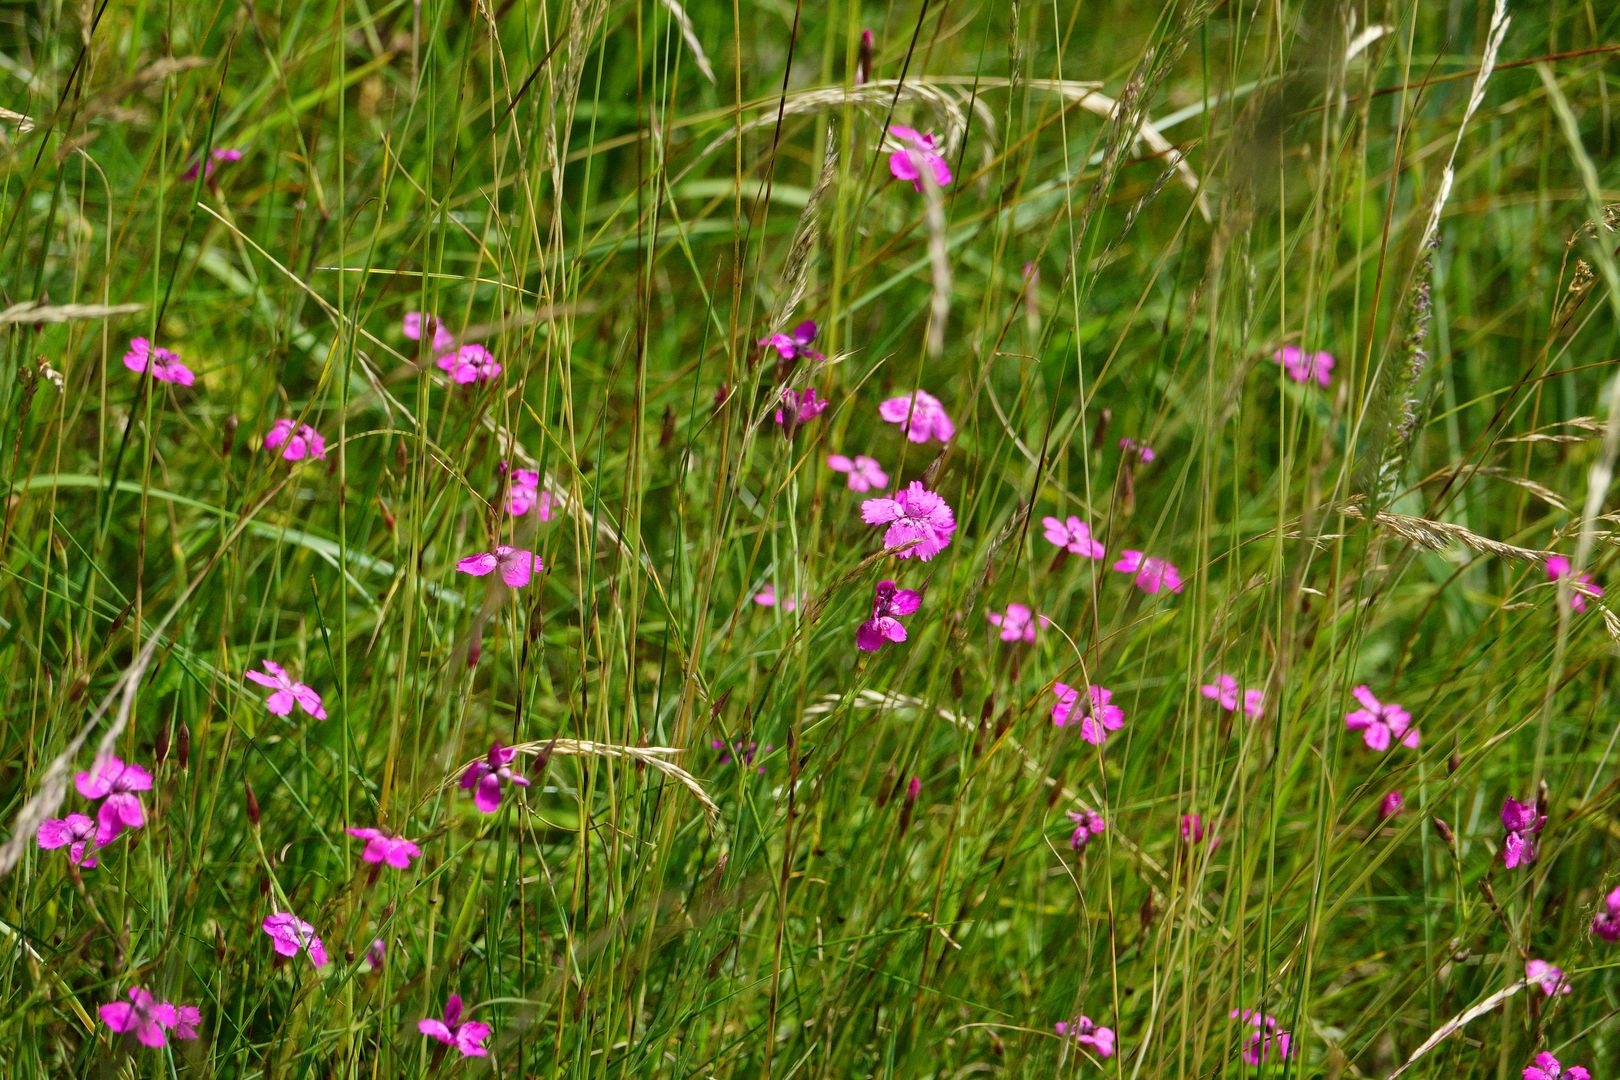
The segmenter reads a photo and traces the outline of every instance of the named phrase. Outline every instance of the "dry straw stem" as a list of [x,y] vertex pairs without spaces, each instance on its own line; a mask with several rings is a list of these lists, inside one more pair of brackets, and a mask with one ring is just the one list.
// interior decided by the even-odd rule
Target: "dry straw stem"
[[[667,758],[684,752],[678,748],[653,746],[634,746],[574,739],[557,738],[516,744],[507,748],[530,757],[577,756],[591,756],[612,759],[629,759],[662,773],[688,789],[704,808],[711,827],[719,826],[720,809],[694,776]],[[480,761],[481,757],[465,762],[456,768],[438,785],[441,789],[459,780],[466,770]]]
[[48,305],[38,299],[16,303],[0,312],[0,325],[15,324],[38,324],[100,319],[144,311],[144,305],[137,303],[103,305],[95,304],[78,304]]
[[691,19],[681,4],[675,0],[662,0],[663,5],[669,12],[679,28],[683,40],[693,55],[694,60],[700,71],[710,83],[716,83],[716,77],[711,64],[697,36]]
[[1446,1038],[1477,1018],[1493,1010],[1530,983],[1529,978],[1507,986],[1449,1020],[1438,1029],[1410,1055],[1406,1062],[1389,1075],[1388,1080],[1395,1080],[1409,1069],[1413,1064]]

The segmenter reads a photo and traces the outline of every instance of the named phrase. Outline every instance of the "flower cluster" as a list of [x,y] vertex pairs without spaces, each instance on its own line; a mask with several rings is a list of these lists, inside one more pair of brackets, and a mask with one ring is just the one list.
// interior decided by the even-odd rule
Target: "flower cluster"
[[458,385],[491,383],[502,372],[502,366],[485,346],[475,343],[463,343],[458,346],[454,337],[437,317],[429,313],[410,311],[403,316],[401,330],[404,337],[414,341],[422,341],[425,333],[431,332],[431,351],[436,354],[436,366],[449,375],[452,382]]

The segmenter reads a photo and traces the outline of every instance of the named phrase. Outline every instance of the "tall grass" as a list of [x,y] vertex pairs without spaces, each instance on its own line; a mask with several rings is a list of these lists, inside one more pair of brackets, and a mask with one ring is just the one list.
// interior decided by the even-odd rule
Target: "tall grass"
[[[1613,571],[1617,314],[1613,93],[1620,13],[1599,4],[1423,4],[1097,4],[287,0],[271,4],[21,4],[0,12],[0,415],[6,496],[0,535],[0,1012],[5,1076],[850,1076],[1516,1077],[1542,1050],[1606,1076],[1620,1059],[1618,948],[1588,930],[1620,876],[1614,668],[1620,616],[1544,569],[1555,552],[1601,587]],[[92,870],[34,842],[40,820],[88,810],[72,779],[107,753],[152,770],[145,825],[100,848]],[[896,485],[921,479],[955,508],[952,543],[928,562],[889,551],[829,455],[873,456]],[[152,1049],[110,1030],[97,1011],[135,986],[201,1011],[200,1037]],[[455,386],[400,326],[405,311],[430,312],[504,365],[496,381]],[[1101,747],[1052,722],[1055,684],[1109,687],[1126,721]],[[530,784],[484,815],[458,781],[493,741],[517,746]],[[1374,753],[1347,724],[1357,685],[1410,711],[1422,742]],[[904,641],[867,654],[854,641],[880,579],[922,593]],[[937,134],[954,181],[917,190],[889,174],[897,124]],[[273,715],[244,673],[268,657],[323,695],[327,718]],[[950,442],[910,443],[877,406],[921,388],[940,398],[957,427]],[[492,1031],[480,1064],[417,1032],[456,992]],[[520,590],[454,568],[500,543],[534,550],[546,568]],[[1509,870],[1499,814],[1506,798],[1541,802],[1540,859]],[[260,921],[289,909],[315,926],[334,962],[279,958]],[[134,336],[176,350],[197,373],[190,389],[136,375],[120,361]],[[374,868],[345,829],[377,826],[421,846],[411,869]],[[1288,1058],[1246,1065],[1240,1009],[1262,1009],[1290,1038]],[[1173,562],[1184,587],[1148,594],[1111,566],[1128,549]],[[278,418],[313,425],[326,458],[290,464],[262,444]],[[758,341],[810,318],[826,361],[782,362]],[[1220,672],[1265,693],[1261,717],[1226,711],[1199,691]],[[1287,345],[1334,355],[1330,385],[1293,381],[1272,354]],[[1108,556],[1059,554],[1041,519],[1085,519]],[[1017,602],[1046,616],[1033,643],[1003,642],[985,616]],[[793,428],[774,422],[782,391],[815,387],[831,408]],[[556,514],[507,514],[516,469],[533,469]],[[1111,1058],[1056,1030],[1083,1015],[1117,1035]],[[1571,994],[1524,985],[1528,959],[1561,966]],[[1108,824],[1077,853],[1067,812],[1087,808]],[[244,153],[188,180],[186,169],[222,147]],[[856,82],[864,28],[874,32],[870,79]]]

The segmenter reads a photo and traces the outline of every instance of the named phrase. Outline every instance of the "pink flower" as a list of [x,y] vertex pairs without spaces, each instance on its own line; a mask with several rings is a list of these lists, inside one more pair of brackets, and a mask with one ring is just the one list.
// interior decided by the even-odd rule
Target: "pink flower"
[[72,813],[61,819],[50,819],[41,823],[37,831],[37,842],[42,849],[51,850],[68,846],[70,863],[85,868],[95,868],[98,864],[98,858],[93,854],[86,855],[86,848],[97,831],[95,822],[85,814]]
[[790,596],[779,598],[773,584],[767,583],[759,592],[753,595],[752,599],[755,604],[766,607],[774,607],[779,605],[784,612],[794,612],[800,603],[802,597]]
[[[1084,703],[1080,705],[1080,736],[1082,740],[1093,745],[1101,746],[1106,742],[1109,732],[1120,729],[1124,721],[1124,710],[1111,704],[1112,691],[1106,688],[1094,685],[1087,688]],[[1059,681],[1053,687],[1057,700],[1051,713],[1054,725],[1062,727],[1070,723],[1077,703],[1081,703],[1080,691]]]
[[345,831],[352,836],[366,840],[366,844],[362,854],[363,861],[374,864],[383,863],[398,869],[408,869],[412,858],[419,857],[422,853],[416,844],[402,837],[391,837],[375,828],[349,828]]
[[1534,1060],[1534,1064],[1525,1068],[1522,1074],[1523,1080],[1591,1080],[1591,1075],[1587,1069],[1581,1066],[1564,1067],[1551,1053],[1543,1052],[1538,1054]]
[[[518,469],[511,472],[506,510],[514,517],[524,516],[532,508],[538,507],[538,519],[543,522],[552,520],[554,513],[554,501],[549,492],[540,489],[540,474],[536,470]],[[506,465],[503,460],[501,467],[504,472]]]
[[475,806],[483,813],[493,813],[499,808],[504,785],[527,787],[531,784],[512,764],[516,756],[516,750],[493,742],[486,758],[475,762],[466,769],[460,782],[462,789],[473,789]]
[[144,812],[137,792],[152,790],[153,779],[150,773],[138,766],[126,764],[117,757],[110,755],[97,759],[93,772],[76,773],[75,786],[82,797],[92,800],[103,799],[97,815],[98,827],[95,840],[97,846],[104,846],[119,835],[125,828],[136,829],[145,825]]
[[1134,438],[1127,437],[1119,439],[1119,446],[1129,456],[1134,454],[1140,463],[1146,464],[1155,460],[1156,454],[1150,446]]
[[235,148],[216,148],[211,151],[203,161],[194,161],[182,175],[182,180],[196,180],[201,164],[204,181],[212,181],[216,163],[240,161],[243,157],[243,151]]
[[251,670],[245,672],[245,678],[254,683],[275,690],[266,700],[266,706],[271,713],[280,716],[289,716],[295,703],[309,716],[318,721],[327,717],[320,694],[305,684],[291,680],[282,666],[270,660],[262,660],[261,664],[267,674]]
[[775,413],[775,422],[779,425],[785,425],[790,428],[806,422],[821,414],[828,406],[829,402],[818,398],[816,389],[812,387],[799,392],[783,389],[782,397],[783,408],[778,408]]
[[137,337],[131,341],[129,349],[123,357],[124,367],[136,372],[147,372],[157,381],[191,387],[195,380],[194,374],[181,360],[177,354],[165,348],[155,347],[145,337]]
[[1532,959],[1526,962],[1525,977],[1527,982],[1538,985],[1548,997],[1572,992],[1572,988],[1561,969],[1543,960]]
[[1402,811],[1404,803],[1402,793],[1398,790],[1393,790],[1386,794],[1381,801],[1379,809],[1380,818],[1386,820],[1395,816]]
[[844,455],[828,455],[827,466],[837,472],[848,474],[848,486],[851,491],[864,492],[875,489],[881,489],[887,486],[889,478],[875,458],[859,455],[852,460]]
[[1111,1057],[1115,1051],[1115,1035],[1111,1028],[1095,1024],[1090,1018],[1082,1015],[1074,1023],[1058,1022],[1053,1026],[1058,1036],[1070,1036],[1101,1059]]
[[487,1024],[474,1021],[461,1021],[462,1001],[459,995],[453,994],[448,997],[443,1019],[427,1018],[419,1020],[418,1029],[421,1033],[457,1049],[465,1056],[487,1056],[488,1050],[482,1045],[493,1029]]
[[901,426],[910,442],[925,443],[932,438],[946,444],[954,435],[955,429],[940,400],[926,391],[918,390],[911,394],[886,400],[879,405],[879,414],[884,421]]
[[1234,1009],[1229,1016],[1257,1029],[1246,1040],[1242,1054],[1245,1063],[1257,1067],[1269,1058],[1280,1061],[1288,1058],[1291,1046],[1291,1039],[1288,1033],[1279,1031],[1277,1021],[1272,1017],[1258,1010],[1246,1009],[1240,1010]]
[[1504,866],[1509,869],[1533,865],[1537,859],[1536,835],[1540,832],[1546,821],[1545,815],[1540,814],[1536,803],[1522,803],[1508,796],[1505,801],[1500,818],[1506,831],[1503,848]]
[[897,179],[910,181],[919,194],[923,189],[922,178],[925,170],[939,187],[951,184],[952,175],[948,165],[936,148],[936,140],[932,133],[922,134],[911,128],[899,125],[890,125],[889,133],[898,145],[891,153],[889,163],[891,174]]
[[1127,549],[1112,567],[1115,571],[1132,574],[1137,587],[1151,594],[1156,594],[1162,589],[1167,589],[1173,593],[1178,593],[1182,590],[1183,582],[1176,567],[1165,560],[1146,556],[1142,552]]
[[776,333],[759,340],[758,344],[763,348],[774,348],[783,361],[792,361],[801,357],[819,361],[825,359],[824,354],[809,347],[819,332],[817,325],[813,320],[808,320],[796,326],[788,333]]
[[920,595],[912,590],[898,588],[893,580],[882,580],[875,585],[872,617],[858,628],[856,637],[857,649],[864,651],[875,652],[888,642],[905,642],[908,634],[899,619],[915,612],[920,605]]
[[1592,584],[1592,574],[1572,575],[1570,561],[1565,557],[1558,554],[1546,558],[1545,569],[1550,580],[1556,581],[1567,576],[1572,578],[1571,585],[1570,608],[1578,613],[1585,610],[1587,597],[1601,597],[1604,593],[1602,588]]
[[169,1030],[173,1029],[176,1039],[193,1039],[197,1037],[196,1025],[200,1022],[200,1010],[194,1006],[175,1006],[167,1001],[159,1002],[148,990],[134,986],[128,993],[129,1002],[119,1001],[99,1006],[98,1013],[103,1022],[114,1032],[133,1033],[139,1042],[149,1047],[158,1047],[166,1044]]
[[458,384],[466,384],[476,382],[490,382],[501,373],[502,367],[484,346],[476,344],[461,345],[455,352],[439,356],[437,366],[450,374],[453,381]]
[[404,314],[402,322],[402,333],[407,339],[421,341],[424,322],[432,329],[432,351],[436,353],[445,353],[452,349],[455,343],[453,337],[436,316],[416,311],[409,311]]
[[[1195,845],[1202,842],[1206,836],[1206,827],[1199,814],[1194,812],[1182,816],[1180,826],[1181,835],[1184,842]],[[1211,850],[1219,846],[1220,838],[1214,834],[1211,827],[1209,834],[1209,846]]]
[[1395,741],[1409,748],[1419,747],[1420,731],[1411,725],[1411,714],[1396,703],[1381,704],[1366,685],[1359,685],[1351,692],[1363,707],[1346,714],[1345,719],[1349,730],[1362,730],[1365,745],[1376,751],[1386,751]]
[[376,938],[369,944],[364,957],[364,962],[370,971],[374,972],[379,971],[383,968],[386,958],[387,943],[381,938]]
[[320,937],[315,934],[312,925],[299,919],[291,913],[277,912],[265,918],[261,924],[264,932],[272,938],[275,951],[283,957],[293,957],[305,951],[313,967],[319,969],[329,964],[329,958]]
[[1606,911],[1595,916],[1591,925],[1591,933],[1606,941],[1613,942],[1620,941],[1620,886],[1606,895],[1605,902]]
[[1103,545],[1093,539],[1089,525],[1076,516],[1071,515],[1065,520],[1049,516],[1042,519],[1045,540],[1072,553],[1093,559],[1101,559],[1105,553]]
[[1099,812],[1089,809],[1078,811],[1067,811],[1066,816],[1076,824],[1070,839],[1070,847],[1077,852],[1084,850],[1091,839],[1101,834],[1106,828],[1106,821]]
[[[1223,673],[1216,675],[1213,683],[1202,685],[1199,690],[1202,696],[1218,702],[1225,711],[1233,712],[1237,710],[1240,688],[1235,677],[1229,674]],[[1242,692],[1242,709],[1246,716],[1258,717],[1263,714],[1263,690],[1252,689]]]
[[270,452],[283,447],[279,456],[288,461],[297,461],[307,458],[313,460],[325,459],[326,446],[323,438],[313,427],[284,418],[277,421],[264,438],[264,448]]
[[473,576],[482,577],[499,567],[501,577],[508,586],[515,588],[526,586],[530,582],[534,571],[544,569],[543,563],[531,551],[500,545],[493,552],[476,554],[459,560],[456,566],[457,571]]
[[1273,353],[1272,360],[1283,366],[1289,378],[1300,383],[1315,381],[1323,388],[1330,387],[1331,373],[1335,365],[1335,358],[1327,352],[1307,352],[1296,346],[1286,346]]
[[1031,642],[1035,641],[1037,616],[1025,605],[1010,602],[1004,614],[999,612],[987,612],[986,616],[989,622],[1000,627],[1000,640],[1009,642],[1018,641]]
[[[711,740],[711,748],[722,752],[718,763],[723,766],[731,763],[735,760],[740,768],[754,766],[756,754],[761,753],[757,742],[753,741],[744,742],[736,741],[728,748],[723,740]],[[773,749],[772,744],[766,744],[761,755],[768,755]],[[762,764],[756,767],[756,772],[763,775],[767,768]]]
[[883,541],[886,548],[899,550],[894,553],[900,558],[915,557],[927,562],[949,544],[956,527],[953,512],[941,496],[926,489],[920,481],[913,481],[893,498],[877,498],[864,501],[861,508],[862,520],[871,525],[888,525]]

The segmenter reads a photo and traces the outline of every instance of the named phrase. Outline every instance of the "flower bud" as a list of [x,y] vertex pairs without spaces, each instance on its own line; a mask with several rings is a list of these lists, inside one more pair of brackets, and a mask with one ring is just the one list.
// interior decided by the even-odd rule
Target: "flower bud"
[[251,824],[257,829],[260,823],[260,807],[250,783],[244,778],[245,799],[247,815]]

